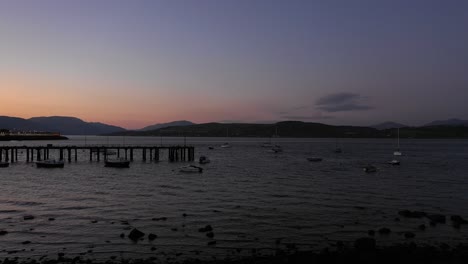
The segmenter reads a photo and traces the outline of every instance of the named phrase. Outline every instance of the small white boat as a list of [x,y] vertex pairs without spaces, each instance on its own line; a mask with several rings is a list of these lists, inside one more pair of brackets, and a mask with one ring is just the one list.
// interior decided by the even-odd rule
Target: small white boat
[[311,157],[306,159],[309,161],[312,162],[319,162],[323,160],[322,158],[318,157]]
[[200,156],[199,161],[200,164],[205,164],[210,163],[210,160],[205,156]]
[[129,168],[130,166],[130,161],[122,158],[118,159],[109,159],[105,161],[105,167],[123,168]]
[[9,162],[0,162],[0,168],[3,167],[4,168],[5,167],[9,167]]
[[203,168],[197,166],[191,165],[187,165],[189,166],[184,166],[179,169],[180,172],[187,173],[201,173],[203,172]]
[[369,165],[363,168],[364,172],[369,173],[376,172],[377,170],[377,168],[375,166]]
[[230,144],[226,142],[227,143],[222,144],[221,147],[222,148],[231,148],[231,145]]
[[46,160],[42,161],[37,161],[36,164],[37,168],[63,168],[64,166],[64,161],[62,160]]
[[399,161],[395,159],[388,162],[390,165],[400,165],[400,161]]

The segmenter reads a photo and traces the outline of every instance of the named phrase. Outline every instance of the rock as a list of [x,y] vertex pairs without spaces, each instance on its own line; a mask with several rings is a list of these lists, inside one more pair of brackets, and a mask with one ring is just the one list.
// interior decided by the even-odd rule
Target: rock
[[368,230],[368,235],[370,236],[374,236],[375,235],[375,231],[373,230]]
[[414,238],[415,236],[415,234],[411,232],[405,232],[404,234],[405,238]]
[[123,234],[122,232],[120,235],[120,238],[124,238],[125,236],[124,232]]
[[396,222],[400,222],[400,218],[397,217],[393,220]]
[[438,223],[442,223],[443,225],[446,221],[446,219],[445,215],[439,214],[430,214],[426,215],[427,218],[433,222],[437,224]]
[[95,220],[92,220],[91,223],[97,223],[99,221]]
[[148,236],[148,240],[151,241],[152,241],[157,238],[157,235],[156,235],[152,233],[151,232]]
[[458,226],[462,225],[463,224],[468,224],[468,221],[462,218],[461,216],[457,215],[452,215],[450,218],[454,225],[457,224],[458,224]]
[[214,233],[212,232],[208,232],[206,235],[207,237],[212,238],[214,237]]
[[20,244],[26,245],[24,244],[29,244],[32,242],[30,241],[24,241]]
[[212,245],[216,245],[216,241],[210,241],[207,243],[208,246]]
[[65,254],[61,252],[62,253],[58,253],[59,258],[60,257],[63,257]]
[[363,237],[356,240],[355,239],[354,245],[355,249],[359,251],[371,251],[375,250],[376,246],[376,242],[375,239],[367,237]]
[[388,228],[384,228],[386,227],[382,228],[381,228],[378,230],[379,234],[383,235],[387,235],[391,233],[391,230]]
[[183,217],[186,217],[189,216],[185,213],[183,213]]
[[35,217],[31,215],[27,215],[22,218],[25,220],[31,220],[35,218]]
[[197,231],[202,232],[209,232],[213,230],[214,229],[210,226],[212,225],[208,225],[203,228],[201,228]]
[[0,236],[2,236],[8,234],[8,231],[2,230],[0,230]]
[[171,228],[172,231],[178,231],[178,229],[176,228]]
[[135,242],[139,240],[140,238],[144,237],[145,234],[137,229],[135,227],[130,233],[128,236],[129,238]]
[[158,218],[152,218],[153,221],[166,221],[167,219],[167,217],[162,217]]
[[157,248],[153,246],[152,248],[151,246],[151,251],[155,251],[156,249]]
[[422,231],[424,231],[426,228],[425,224],[422,224],[418,226],[418,229]]
[[50,221],[54,221],[55,219],[56,218],[51,218],[53,217],[47,219]]

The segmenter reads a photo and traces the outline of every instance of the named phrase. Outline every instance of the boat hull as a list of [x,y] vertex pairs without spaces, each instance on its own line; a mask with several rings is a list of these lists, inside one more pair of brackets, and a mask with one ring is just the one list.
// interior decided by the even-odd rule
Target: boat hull
[[105,163],[105,167],[123,168],[129,168],[130,166],[130,162],[128,161],[106,161]]
[[36,162],[37,169],[38,168],[64,168],[64,163],[62,162],[51,163],[47,162]]

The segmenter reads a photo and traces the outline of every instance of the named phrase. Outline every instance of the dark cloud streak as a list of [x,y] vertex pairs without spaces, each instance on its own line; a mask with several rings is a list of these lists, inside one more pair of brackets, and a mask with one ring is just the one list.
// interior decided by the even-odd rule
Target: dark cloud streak
[[315,104],[317,109],[330,113],[334,112],[357,111],[363,111],[373,109],[375,108],[373,107],[362,103],[363,97],[359,94],[346,92],[337,93],[328,95],[318,99]]

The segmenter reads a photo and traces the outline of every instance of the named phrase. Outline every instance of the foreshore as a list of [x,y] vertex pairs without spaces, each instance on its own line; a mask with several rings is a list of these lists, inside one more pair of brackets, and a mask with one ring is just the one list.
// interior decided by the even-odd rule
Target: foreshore
[[34,264],[77,263],[122,264],[140,263],[147,264],[238,264],[269,264],[296,263],[300,264],[319,263],[328,264],[363,263],[367,264],[376,263],[390,264],[397,263],[452,264],[457,264],[468,263],[468,245],[462,244],[452,247],[446,244],[440,244],[439,246],[421,245],[417,245],[413,243],[400,244],[386,247],[378,247],[373,238],[363,237],[355,241],[353,246],[348,247],[344,246],[339,246],[333,250],[326,248],[319,252],[307,251],[301,251],[290,253],[279,251],[273,256],[252,256],[248,257],[205,260],[194,259],[180,260],[173,258],[150,257],[145,259],[121,259],[114,257],[104,260],[95,260],[83,257],[76,257],[70,258],[61,253],[55,258],[26,259],[16,258],[5,258],[0,261],[3,264]]

